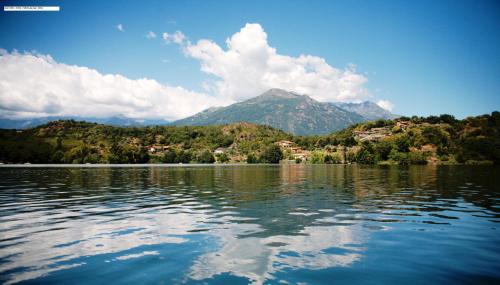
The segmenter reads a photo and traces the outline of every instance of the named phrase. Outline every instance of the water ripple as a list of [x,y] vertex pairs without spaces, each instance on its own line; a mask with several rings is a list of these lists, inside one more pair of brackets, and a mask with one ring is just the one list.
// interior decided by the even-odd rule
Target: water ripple
[[[20,282],[84,284],[95,283],[233,283],[237,280],[257,284],[292,283],[328,283],[337,278],[356,280],[370,271],[370,283],[382,284],[393,283],[403,276],[427,283],[459,283],[463,281],[500,280],[500,237],[497,225],[500,220],[499,168],[437,167],[375,167],[326,165],[318,166],[293,165],[277,166],[256,166],[206,167],[104,167],[97,168],[53,167],[0,168],[0,252],[0,282],[8,284]],[[87,273],[91,272],[100,279],[95,279]]]

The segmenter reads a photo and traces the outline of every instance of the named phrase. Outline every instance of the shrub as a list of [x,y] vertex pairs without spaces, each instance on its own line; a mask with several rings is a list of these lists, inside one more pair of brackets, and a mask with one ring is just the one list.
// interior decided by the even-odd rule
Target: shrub
[[325,155],[324,159],[324,163],[328,164],[332,164],[334,163],[333,158],[331,155],[327,154],[328,155]]
[[310,162],[314,164],[320,164],[325,163],[325,156],[323,152],[319,151],[313,151],[310,158]]
[[228,158],[227,154],[223,153],[218,155],[217,154],[218,161],[222,163],[228,162],[229,160],[229,156]]
[[215,159],[211,151],[207,150],[204,150],[199,156],[198,154],[197,161],[200,163],[214,163],[215,161]]
[[408,160],[408,162],[411,164],[427,164],[427,157],[424,153],[420,152],[411,152],[407,154]]
[[407,153],[400,152],[395,149],[392,149],[388,157],[391,160],[399,163],[400,164],[408,164],[408,162],[409,162]]
[[251,164],[258,163],[257,157],[253,154],[249,154],[247,157],[247,163]]

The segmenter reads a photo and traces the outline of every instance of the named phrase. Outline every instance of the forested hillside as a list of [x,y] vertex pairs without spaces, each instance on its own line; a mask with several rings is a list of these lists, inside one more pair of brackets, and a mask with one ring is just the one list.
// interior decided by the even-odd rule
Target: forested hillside
[[291,163],[336,163],[441,164],[488,164],[500,162],[500,112],[494,112],[490,115],[485,115],[458,120],[449,115],[425,117],[403,117],[393,120],[381,120],[358,124],[333,134],[321,136],[294,136],[268,126],[245,123],[238,123],[226,125],[173,127],[169,126],[143,127],[116,127],[99,124],[67,120],[51,122],[35,128],[24,130],[0,130],[0,162],[5,163],[211,163],[215,162],[252,163],[260,162],[275,163],[280,161]]

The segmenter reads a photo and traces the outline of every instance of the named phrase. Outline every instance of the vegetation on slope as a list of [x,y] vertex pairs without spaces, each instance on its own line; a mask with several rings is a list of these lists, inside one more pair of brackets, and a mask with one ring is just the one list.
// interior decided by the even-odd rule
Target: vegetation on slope
[[393,120],[381,120],[355,125],[336,133],[326,136],[304,137],[296,138],[297,143],[304,148],[312,150],[324,149],[330,146],[345,146],[345,161],[369,164],[378,163],[425,164],[429,162],[436,163],[447,163],[451,164],[460,163],[474,164],[479,163],[493,163],[498,164],[500,160],[500,112],[494,112],[490,115],[485,115],[458,120],[450,115],[423,117],[403,117]]
[[438,163],[457,164],[500,163],[500,112],[494,112],[490,115],[485,115],[458,120],[449,115],[423,117],[400,118],[393,120],[381,120],[358,124],[333,134],[321,136],[293,136],[282,131],[266,126],[247,123],[238,123],[226,125],[173,127],[169,126],[141,127],[115,127],[98,124],[68,120],[51,122],[38,127],[26,130],[0,130],[0,162],[5,163],[215,163],[259,163],[276,163],[283,161],[302,163],[362,163],[366,164],[385,163],[412,164]]
[[[229,155],[255,153],[278,140],[288,139],[292,137],[281,131],[267,126],[242,123],[220,126],[204,126],[178,127],[166,126],[144,127],[117,127],[69,120],[51,122],[41,126],[23,131],[15,130],[0,130],[0,161],[6,163],[143,163],[152,162],[185,163],[193,162],[206,163],[213,162],[213,151],[218,148],[230,148]],[[220,160],[227,161],[223,156]]]

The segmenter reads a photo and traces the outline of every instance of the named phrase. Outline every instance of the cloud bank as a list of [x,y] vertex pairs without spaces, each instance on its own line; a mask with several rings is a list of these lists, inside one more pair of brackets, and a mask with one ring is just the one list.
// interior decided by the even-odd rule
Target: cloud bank
[[163,85],[152,79],[142,79],[132,80],[120,75],[102,74],[95,70],[89,68],[58,63],[50,56],[31,53],[8,52],[0,50],[0,116],[10,118],[27,118],[47,116],[81,116],[104,117],[120,115],[132,118],[160,118],[171,120],[188,116],[207,108],[211,106],[223,104],[216,98],[203,94],[190,91],[183,88]]
[[[186,56],[199,62],[203,73],[210,75],[206,81],[202,83],[206,93],[195,92],[179,87],[164,85],[147,78],[132,80],[121,75],[103,74],[93,69],[56,62],[51,56],[31,53],[8,52],[0,49],[0,117],[13,118],[28,118],[48,116],[81,116],[104,117],[120,115],[140,119],[160,118],[170,120],[174,120],[186,117],[213,106],[222,106],[256,96],[271,88],[280,88],[309,96],[322,102],[357,102],[368,99],[370,95],[365,86],[367,81],[366,76],[357,72],[354,65],[350,65],[345,68],[336,68],[330,65],[321,57],[310,55],[302,55],[295,57],[279,54],[274,47],[269,46],[266,33],[259,24],[247,24],[226,40],[226,47],[222,47],[210,39],[202,39],[193,44],[181,31],[170,33],[165,32],[160,35],[165,42],[179,45]],[[392,110],[393,106],[390,101],[380,100],[376,103],[386,110]],[[148,31],[145,35],[147,39],[154,39],[158,35],[152,31]],[[124,27],[120,24],[115,27],[120,31],[124,31]]]
[[319,101],[341,101],[345,102],[360,101],[366,99],[369,95],[365,85],[367,78],[356,71],[354,64],[342,69],[333,67],[320,57],[309,55],[302,55],[294,57],[279,54],[274,47],[269,46],[266,33],[259,24],[246,24],[242,29],[226,40],[226,50],[211,40],[203,39],[193,45],[183,37],[171,40],[181,45],[185,54],[189,57],[196,59],[200,62],[202,71],[208,74],[216,76],[216,80],[205,82],[207,90],[227,99],[238,101],[253,97],[271,88],[280,88],[308,95]]

